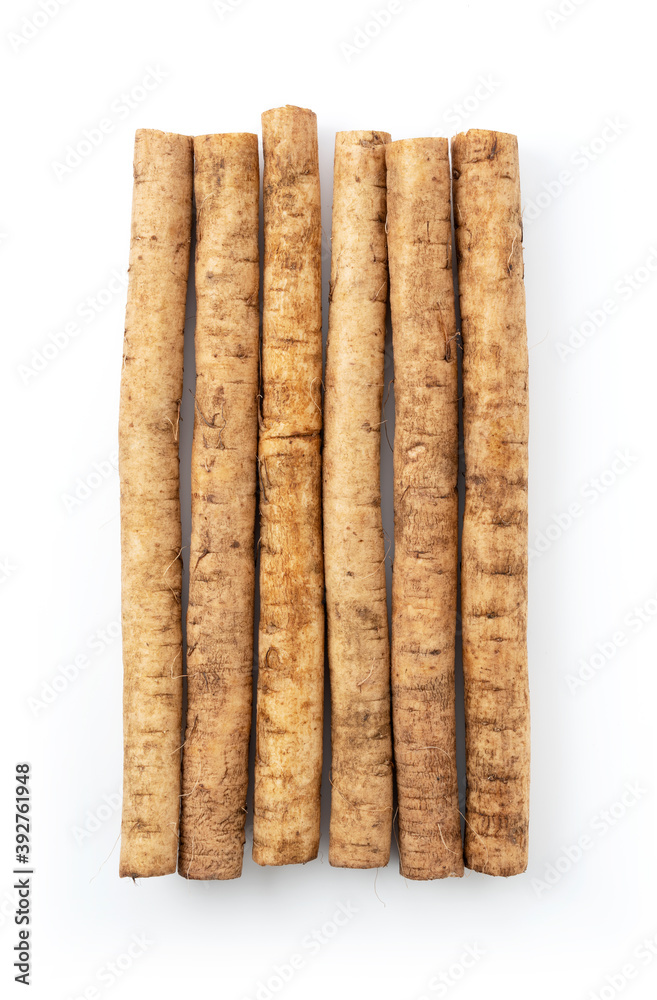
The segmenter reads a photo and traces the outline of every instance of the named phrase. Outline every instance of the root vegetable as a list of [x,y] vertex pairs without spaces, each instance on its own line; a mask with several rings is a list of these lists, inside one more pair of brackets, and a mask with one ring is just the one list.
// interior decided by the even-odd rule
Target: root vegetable
[[323,483],[324,541],[332,715],[331,805],[329,863],[337,867],[366,868],[386,865],[389,859],[392,821],[392,757],[390,711],[390,671],[384,547],[380,499],[380,436],[388,278],[386,242],[385,143],[391,139],[387,132],[340,132],[336,135],[332,229],[332,264],[325,397],[325,431]]
[[179,491],[178,425],[183,376],[183,340],[192,215],[192,141],[189,137],[141,129],[136,133],[129,283],[121,387],[119,449],[121,492],[122,606],[124,681],[124,767],[120,875],[133,877],[169,874],[176,869],[180,799],[180,741],[182,704],[181,537]]
[[388,242],[395,377],[394,498],[395,532],[392,603],[392,685],[394,745],[398,795],[400,872],[410,879],[431,879],[464,874],[456,770],[454,673],[458,543],[458,403],[456,329],[451,261],[450,178],[447,139],[423,138],[397,141],[387,147]]
[[472,130],[453,139],[453,185],[464,356],[464,438],[466,469],[466,492],[462,547],[462,613],[467,773],[465,859],[467,867],[493,875],[509,876],[526,870],[527,861],[529,790],[529,709],[526,638],[527,585],[528,363],[523,275],[522,232],[517,138],[504,133]]
[[241,875],[248,780],[248,757],[251,720],[255,563],[254,556],[259,328],[259,163],[257,135],[245,134],[199,136],[194,141],[195,165],[194,185],[197,210],[196,282],[197,309],[195,339],[196,367],[195,419],[192,458],[192,521],[189,604],[187,616],[187,724],[183,755],[182,800],[179,873],[192,879],[230,879]]
[[305,862],[317,856],[319,841],[324,652],[323,573],[321,515],[321,389],[322,367],[321,304],[321,215],[316,116],[309,110],[287,106],[266,112],[262,115],[264,158],[264,302],[262,359],[262,406],[259,442],[260,507],[261,517],[259,659],[257,702],[253,859],[264,866]]

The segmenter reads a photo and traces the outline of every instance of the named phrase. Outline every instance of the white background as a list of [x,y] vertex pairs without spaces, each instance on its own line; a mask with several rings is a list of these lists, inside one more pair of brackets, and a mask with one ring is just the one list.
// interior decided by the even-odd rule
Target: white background
[[[657,965],[640,943],[655,936],[655,662],[657,587],[655,396],[655,321],[657,248],[654,35],[639,0],[564,0],[562,17],[549,16],[560,0],[472,0],[467,4],[406,0],[374,38],[358,32],[385,3],[242,0],[217,12],[207,0],[71,0],[30,30],[37,0],[11,0],[2,6],[2,205],[0,210],[4,413],[0,607],[3,645],[2,764],[0,771],[0,975],[4,995],[24,995],[13,979],[13,769],[19,759],[33,767],[33,996],[39,998],[176,996],[189,993],[224,1000],[259,997],[508,998],[653,997]],[[176,875],[135,883],[117,878],[121,756],[121,652],[113,624],[119,617],[118,476],[113,472],[73,508],[66,497],[115,452],[125,290],[121,285],[92,319],[84,304],[127,269],[134,129],[146,127],[189,133],[258,131],[261,111],[287,102],[310,107],[318,114],[325,229],[329,234],[334,131],[355,128],[387,129],[396,138],[486,127],[519,134],[525,221],[525,254],[531,372],[530,545],[540,553],[531,560],[529,637],[533,735],[530,865],[527,874],[504,881],[468,872],[462,880],[414,884],[399,877],[396,857],[379,873],[330,869],[325,832],[319,860],[303,867],[261,870],[251,862],[249,827],[243,878],[229,883],[191,883]],[[106,116],[114,126],[99,146],[59,179],[55,165]],[[340,902],[358,911],[328,940],[309,948],[307,936],[331,919]],[[158,86],[129,110],[124,98],[152,68],[167,74]],[[118,977],[109,970],[136,933],[148,941]],[[70,322],[77,334],[41,364],[42,350]],[[297,952],[304,960],[282,989],[275,970]],[[61,670],[84,653],[87,665],[66,685]],[[384,507],[390,530],[390,462],[384,458]],[[468,945],[480,956],[468,969],[460,961]],[[189,443],[192,413],[187,408],[183,442]],[[41,705],[56,678],[61,691]],[[581,345],[563,357],[568,338]],[[579,670],[589,679],[571,691]],[[598,314],[609,299],[614,313]]]

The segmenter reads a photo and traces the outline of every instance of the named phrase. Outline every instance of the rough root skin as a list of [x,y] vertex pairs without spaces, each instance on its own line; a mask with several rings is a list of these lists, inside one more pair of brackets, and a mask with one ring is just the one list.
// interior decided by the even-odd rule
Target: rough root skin
[[332,721],[331,805],[329,863],[335,866],[357,868],[385,867],[389,860],[392,826],[392,755],[390,709],[390,667],[385,570],[385,551],[380,502],[380,435],[384,369],[385,327],[388,280],[386,238],[385,144],[391,140],[387,133],[362,131],[336,133],[332,229],[332,264],[326,373],[323,513]]
[[453,186],[464,357],[464,437],[466,464],[466,495],[462,547],[462,616],[465,699],[467,778],[465,858],[467,867],[492,875],[511,876],[527,869],[529,794],[529,703],[526,637],[527,585],[528,366],[518,153],[516,136],[473,129],[452,140]]
[[257,136],[252,134],[204,135],[194,139],[197,219],[196,274],[197,309],[195,339],[196,367],[195,417],[192,456],[192,522],[189,603],[187,617],[187,724],[183,755],[182,804],[178,871],[190,879],[231,879],[241,875],[248,782],[248,758],[251,721],[255,564],[254,553],[259,345],[259,160]]
[[261,516],[259,662],[257,701],[253,860],[262,865],[300,864],[318,856],[322,749],[324,646],[323,574],[321,511],[321,390],[322,366],[321,303],[321,213],[316,116],[310,111],[289,106],[265,112],[262,117],[264,157],[264,303],[262,357],[262,406],[259,441],[260,512]]
[[400,140],[387,146],[388,236],[395,380],[394,501],[395,523],[395,555],[393,571],[392,662],[393,725],[399,811],[400,872],[409,879],[433,879],[464,874],[456,765],[454,674],[458,544],[458,399],[456,331],[451,258],[450,177],[447,140],[439,138]]
[[183,340],[192,215],[192,140],[188,137],[148,130],[138,130],[135,137],[134,174],[129,280],[121,387],[119,438],[119,466],[121,486],[122,610],[124,680],[124,760],[120,876],[133,878],[169,874],[176,870],[180,797],[180,739],[182,707],[181,538],[179,491],[178,421],[183,378]]

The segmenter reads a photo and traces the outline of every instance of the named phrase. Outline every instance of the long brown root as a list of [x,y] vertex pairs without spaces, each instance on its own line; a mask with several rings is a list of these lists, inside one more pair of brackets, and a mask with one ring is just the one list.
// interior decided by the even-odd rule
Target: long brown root
[[319,841],[323,703],[324,631],[321,508],[320,391],[322,372],[321,302],[321,215],[316,116],[309,110],[288,106],[263,113],[265,262],[262,361],[262,406],[259,441],[260,504],[261,518],[259,659],[254,807],[253,860],[262,865],[300,864],[317,856]]
[[386,150],[388,174],[388,235],[395,380],[394,503],[395,519],[395,555],[393,577],[392,658],[393,726],[399,809],[400,871],[410,879],[431,879],[463,874],[456,763],[454,677],[458,540],[458,409],[456,333],[451,258],[450,177],[447,140],[436,138],[394,141]]
[[463,342],[464,430],[466,493],[462,548],[462,610],[467,782],[465,856],[467,867],[493,875],[512,875],[526,870],[527,861],[529,793],[529,705],[526,637],[527,585],[528,363],[517,137],[503,133],[472,130],[453,139],[453,184]]
[[333,198],[332,265],[326,376],[323,512],[331,697],[332,783],[329,862],[335,866],[365,868],[385,865],[389,860],[392,818],[392,758],[390,708],[390,670],[384,548],[380,496],[380,435],[388,277],[386,239],[385,143],[391,139],[387,132],[339,132],[336,137]]
[[194,879],[229,879],[241,875],[248,778],[248,757],[251,722],[255,564],[254,560],[259,326],[258,291],[259,158],[257,136],[252,134],[204,135],[194,140],[197,219],[196,282],[197,309],[195,339],[196,365],[195,421],[192,457],[192,522],[189,605],[187,616],[187,726],[183,757],[183,780],[179,873]]
[[158,876],[176,871],[180,793],[180,740],[182,704],[181,539],[179,492],[178,419],[183,377],[183,338],[192,217],[192,141],[189,137],[141,129],[136,133],[129,283],[121,385],[119,452],[121,491],[122,612],[124,679],[124,762],[120,876]]

